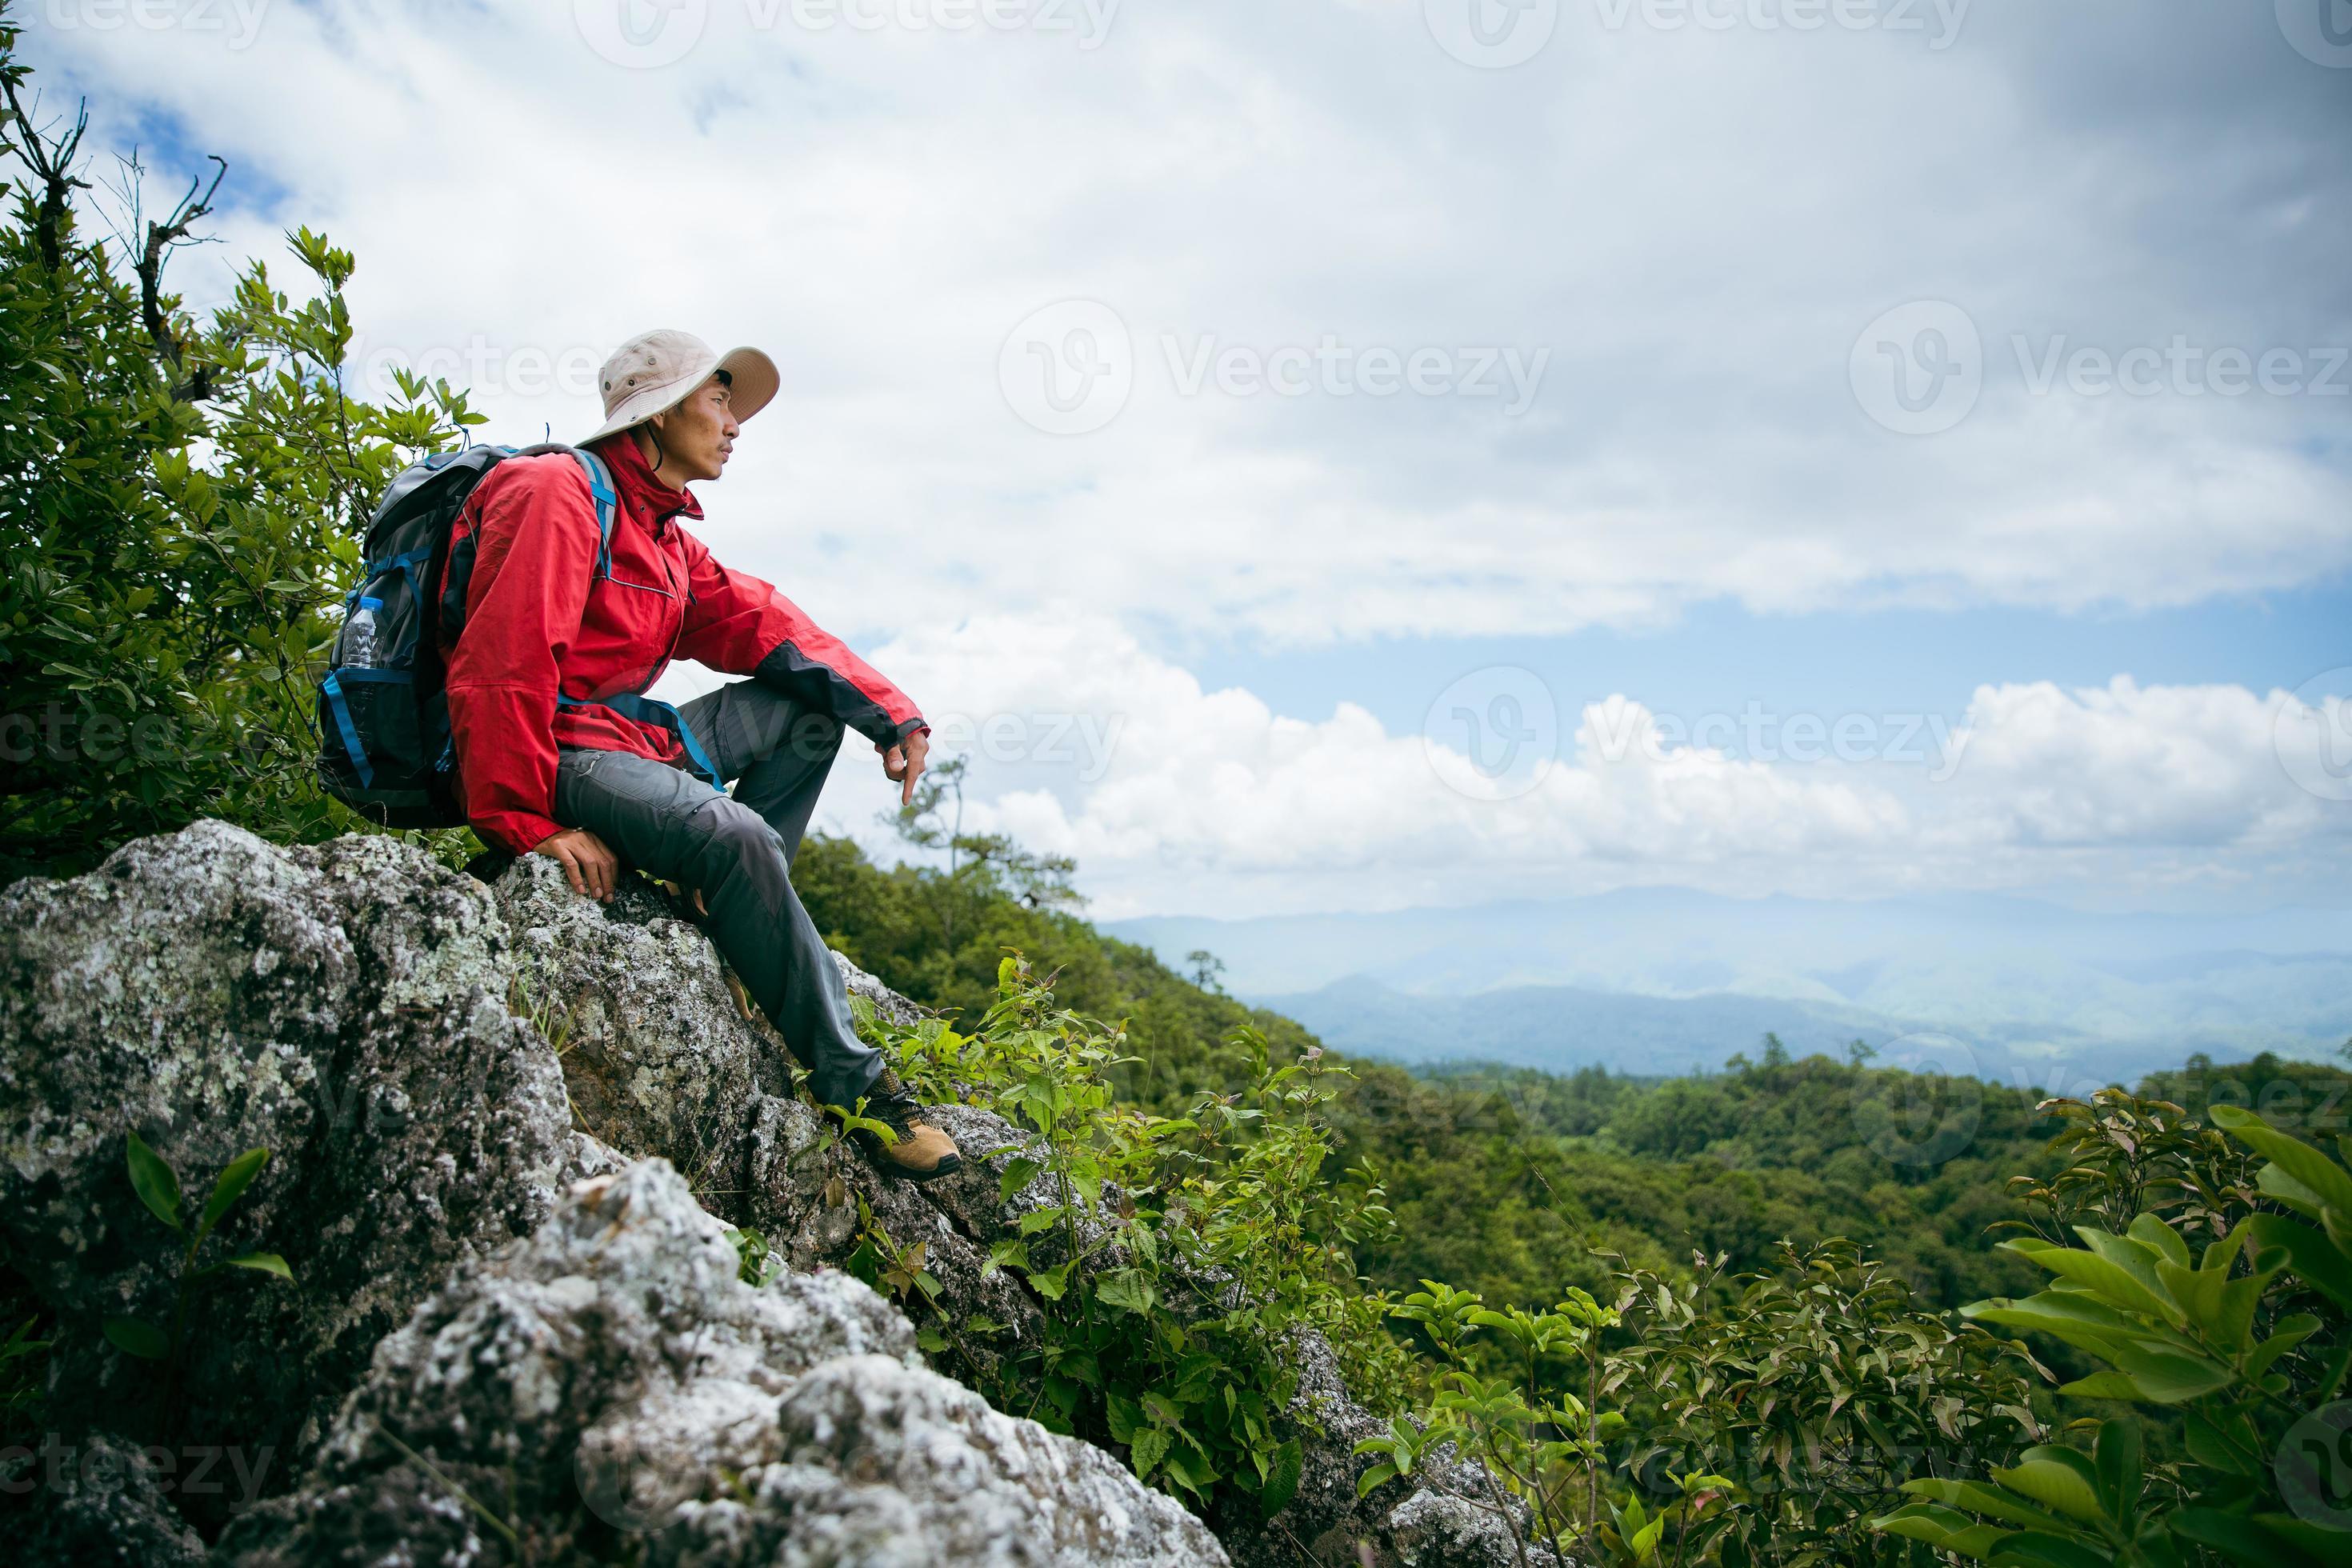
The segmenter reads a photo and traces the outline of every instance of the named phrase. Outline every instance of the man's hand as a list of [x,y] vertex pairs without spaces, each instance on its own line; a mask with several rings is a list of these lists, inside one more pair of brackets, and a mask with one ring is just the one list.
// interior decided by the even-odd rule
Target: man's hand
[[902,783],[902,805],[911,805],[918,781],[924,770],[929,748],[928,731],[918,730],[908,735],[898,744],[886,747],[877,744],[877,751],[882,754],[887,775],[891,781]]
[[617,856],[595,835],[583,828],[568,828],[551,836],[534,847],[532,853],[549,857],[562,865],[573,892],[609,903],[615,895],[620,865]]

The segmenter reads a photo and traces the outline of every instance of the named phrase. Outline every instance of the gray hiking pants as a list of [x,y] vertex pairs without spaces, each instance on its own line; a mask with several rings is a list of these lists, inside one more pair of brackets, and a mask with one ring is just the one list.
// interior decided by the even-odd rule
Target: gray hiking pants
[[679,710],[721,777],[737,784],[731,799],[686,770],[624,752],[565,748],[559,756],[553,815],[560,824],[593,831],[626,863],[703,894],[709,914],[706,931],[811,1076],[811,1089],[822,1102],[851,1107],[866,1093],[884,1066],[880,1054],[856,1038],[843,978],[791,883],[789,872],[845,731],[839,721],[754,680],[743,680],[682,705]]

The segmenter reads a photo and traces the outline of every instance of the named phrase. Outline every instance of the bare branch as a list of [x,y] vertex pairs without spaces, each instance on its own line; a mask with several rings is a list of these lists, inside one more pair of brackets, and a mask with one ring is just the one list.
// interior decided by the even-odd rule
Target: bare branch
[[[184,368],[186,349],[175,335],[163,302],[162,274],[170,249],[190,240],[190,227],[211,212],[211,204],[226,173],[226,163],[216,154],[208,157],[217,167],[211,184],[198,195],[202,175],[193,178],[189,188],[164,221],[150,221],[136,273],[140,279],[142,318],[159,357],[176,370]],[[212,395],[210,366],[197,365],[174,390],[174,396],[186,401],[203,401]]]
[[0,146],[16,154],[27,165],[43,187],[37,210],[37,238],[45,267],[54,272],[62,263],[62,236],[72,189],[89,189],[88,184],[71,173],[89,123],[87,99],[79,103],[71,130],[46,140],[23,107],[14,78],[0,78],[0,93],[5,93],[9,124],[22,134],[0,138]]

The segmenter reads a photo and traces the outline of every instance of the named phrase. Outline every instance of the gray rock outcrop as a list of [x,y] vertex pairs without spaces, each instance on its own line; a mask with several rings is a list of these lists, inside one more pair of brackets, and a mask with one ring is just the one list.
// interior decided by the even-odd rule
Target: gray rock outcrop
[[[91,874],[64,881],[26,879],[0,890],[0,1225],[12,1263],[58,1312],[47,1419],[63,1431],[167,1431],[174,1443],[239,1446],[286,1471],[367,1365],[371,1352],[455,1266],[535,1227],[547,1214],[567,1138],[562,1078],[544,1042],[509,1014],[506,928],[482,889],[395,839],[358,837],[290,851],[211,821],[124,847]],[[295,1283],[227,1268],[194,1287],[177,1371],[123,1354],[100,1336],[103,1320],[122,1315],[164,1329],[172,1322],[182,1240],[138,1202],[126,1173],[125,1132],[134,1129],[175,1169],[192,1224],[221,1169],[246,1149],[267,1147],[271,1158],[198,1262],[258,1249],[284,1256]],[[172,1410],[159,1411],[167,1375],[176,1384]]]
[[[963,1562],[1514,1564],[1521,1560],[1475,1470],[1445,1470],[1356,1498],[1354,1443],[1375,1430],[1319,1338],[1299,1336],[1291,1427],[1306,1451],[1299,1490],[1271,1521],[1244,1501],[1209,1528],[1132,1478],[1120,1458],[1002,1414],[943,1373],[977,1371],[990,1388],[1042,1331],[1045,1307],[1013,1271],[983,1272],[989,1248],[1051,1196],[1039,1181],[1006,1194],[999,1181],[1024,1135],[981,1108],[937,1108],[967,1167],[926,1187],[884,1178],[795,1090],[785,1042],[740,1011],[709,942],[644,886],[603,907],[571,894],[552,863],[525,858],[488,889],[394,838],[364,836],[288,850],[215,822],[125,847],[89,876],[0,889],[0,1237],[58,1321],[47,1418],[88,1456],[132,1452],[109,1436],[235,1447],[250,1480],[203,1496],[134,1465],[121,1483],[43,1486],[34,1561],[78,1562],[111,1538],[158,1562],[186,1561],[226,1524],[219,1557],[248,1564],[601,1559],[685,1563]],[[124,1171],[124,1131],[136,1129],[178,1172],[192,1213],[226,1162],[256,1146],[273,1157],[204,1254],[282,1253],[293,1281],[226,1269],[197,1288],[168,1414],[160,1368],[120,1352],[97,1331],[108,1316],[170,1323],[181,1240],[142,1206]],[[925,1327],[985,1317],[999,1326],[924,1363],[907,1316],[838,1268],[872,1236],[920,1254],[938,1300],[907,1302]],[[789,1272],[759,1290],[740,1284],[721,1224],[759,1228]],[[877,1018],[906,1027],[923,1009],[841,959],[847,986]]]
[[239,1567],[489,1561],[492,1537],[530,1538],[536,1561],[628,1556],[647,1564],[1219,1564],[1226,1559],[1207,1528],[1100,1450],[1007,1415],[920,1363],[907,1319],[860,1283],[835,1272],[784,1276],[760,1289],[738,1282],[736,1251],[667,1163],[655,1159],[573,1189],[538,1235],[454,1279],[383,1346],[301,1492],[267,1503],[232,1526],[219,1554]]

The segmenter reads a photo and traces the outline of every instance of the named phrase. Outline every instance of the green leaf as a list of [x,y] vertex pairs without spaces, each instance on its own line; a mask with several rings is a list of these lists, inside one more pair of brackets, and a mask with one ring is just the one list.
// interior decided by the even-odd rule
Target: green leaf
[[1057,1268],[1028,1275],[1028,1282],[1038,1293],[1050,1300],[1058,1301],[1064,1299],[1066,1292],[1067,1278],[1073,1265],[1067,1261]]
[[2065,1450],[2040,1448],[2028,1451],[2029,1457],[2012,1468],[1993,1468],[1991,1474],[2000,1485],[2073,1519],[2095,1523],[2104,1516],[2087,1459],[2074,1465],[2055,1457]]
[[289,1268],[282,1258],[275,1253],[252,1253],[231,1258],[226,1261],[226,1266],[247,1268],[273,1275],[290,1281],[292,1278]]
[[1870,1522],[1874,1530],[1922,1542],[1933,1548],[1988,1563],[2000,1544],[2014,1533],[1995,1526],[1979,1523],[1953,1510],[1931,1503],[1911,1504]]
[[1130,1460],[1138,1478],[1148,1478],[1167,1455],[1171,1442],[1171,1435],[1163,1427],[1147,1426],[1136,1432],[1130,1446]]
[[2257,1247],[2277,1247],[2287,1253],[2288,1266],[2297,1276],[2347,1310],[2352,1310],[2352,1260],[2321,1232],[2281,1215],[2264,1214],[2250,1216],[2244,1223]]
[[1381,1463],[1369,1468],[1358,1479],[1357,1492],[1360,1499],[1398,1476],[1397,1467],[1391,1463]]
[[2257,1115],[2234,1106],[2214,1105],[2208,1110],[2212,1122],[2264,1155],[2326,1205],[2352,1215],[2352,1175],[2318,1149],[2273,1127]]
[[2179,1267],[2189,1268],[2192,1258],[2187,1244],[2173,1228],[2154,1214],[2142,1214],[2134,1219],[2126,1231],[2128,1237]]
[[2073,1539],[2035,1531],[2026,1531],[2012,1535],[2003,1542],[1991,1559],[1995,1568],[2112,1568],[2115,1558]]
[[181,1194],[178,1181],[171,1166],[133,1131],[127,1133],[126,1155],[130,1176],[135,1192],[152,1213],[176,1232],[183,1229],[180,1215]]
[[1297,1437],[1285,1442],[1276,1451],[1259,1497],[1261,1510],[1268,1517],[1280,1512],[1296,1495],[1303,1470],[1303,1447]]
[[1155,1291],[1150,1277],[1141,1270],[1129,1268],[1113,1271],[1101,1277],[1096,1289],[1097,1299],[1109,1305],[1140,1315],[1150,1312],[1155,1299]]
[[2136,1518],[2142,1484],[2141,1443],[2137,1423],[2128,1420],[2111,1420],[2102,1424],[2095,1441],[2094,1459],[2102,1502],[2109,1518],[2128,1522]]
[[2063,1528],[2061,1521],[2016,1497],[1984,1483],[1924,1479],[1906,1482],[1900,1489],[1908,1494],[1927,1498],[1952,1508],[2017,1525],[2036,1528]]
[[126,1317],[114,1317],[104,1320],[103,1331],[106,1338],[119,1349],[135,1357],[158,1361],[165,1360],[169,1353],[169,1341],[163,1331],[137,1320]]
[[270,1157],[267,1148],[255,1148],[239,1156],[223,1170],[206,1204],[195,1237],[200,1241],[208,1235],[231,1206],[242,1196]]
[[1016,1194],[1024,1190],[1045,1169],[1041,1162],[1024,1155],[1011,1160],[1000,1178],[1000,1201],[1009,1201]]
[[2199,1464],[2231,1475],[2250,1476],[2258,1473],[2258,1467],[2229,1442],[2219,1426],[2193,1410],[2184,1413],[2184,1442],[2189,1455]]
[[2172,1318],[2179,1310],[2158,1294],[2154,1282],[2152,1261],[2145,1282],[2132,1271],[2097,1252],[2021,1240],[2005,1244],[2050,1271],[2096,1294],[2113,1305],[2163,1320]]

